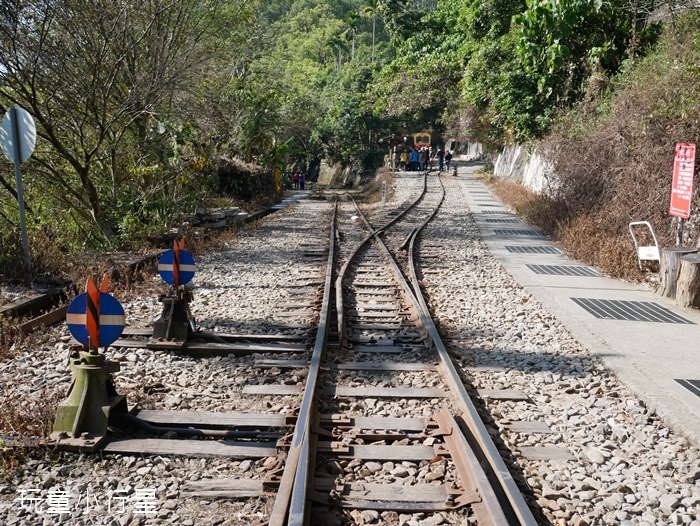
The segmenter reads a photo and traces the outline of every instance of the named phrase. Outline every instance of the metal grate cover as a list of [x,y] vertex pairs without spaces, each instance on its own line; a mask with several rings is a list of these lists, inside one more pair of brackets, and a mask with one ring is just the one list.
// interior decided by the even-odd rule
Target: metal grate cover
[[508,229],[495,229],[494,232],[497,235],[511,235],[530,236],[534,236],[543,237],[542,233],[532,230]]
[[528,264],[525,266],[536,274],[545,275],[579,276],[588,277],[597,277],[601,275],[598,272],[589,267],[577,265],[538,265]]
[[508,251],[512,253],[518,253],[541,254],[561,254],[560,250],[554,247],[550,246],[504,246]]
[[503,210],[502,211],[496,210],[485,210],[483,211],[477,212],[477,214],[495,214],[508,215],[513,216],[513,214],[507,211]]
[[498,207],[503,205],[497,204],[489,204],[477,203],[477,206],[484,207]]
[[518,219],[506,219],[492,218],[488,218],[484,220],[489,223],[509,223],[513,224],[522,223],[522,221]]
[[693,322],[675,314],[654,302],[633,301],[619,300],[606,300],[583,298],[571,298],[575,303],[594,316],[599,319],[606,319],[626,321],[639,321],[665,323],[688,324],[693,324]]
[[700,397],[700,380],[679,379],[675,379],[676,382],[690,391],[695,395]]

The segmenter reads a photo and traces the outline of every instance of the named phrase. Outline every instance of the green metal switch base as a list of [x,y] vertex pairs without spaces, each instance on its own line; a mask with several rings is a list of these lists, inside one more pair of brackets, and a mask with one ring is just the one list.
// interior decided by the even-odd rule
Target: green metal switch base
[[49,444],[63,450],[86,451],[95,451],[106,438],[110,412],[128,412],[125,396],[117,394],[112,382],[112,373],[119,371],[119,363],[107,361],[104,355],[80,351],[78,357],[72,360],[70,367],[73,372],[73,380],[68,393],[68,398],[58,406],[53,432],[49,439]]

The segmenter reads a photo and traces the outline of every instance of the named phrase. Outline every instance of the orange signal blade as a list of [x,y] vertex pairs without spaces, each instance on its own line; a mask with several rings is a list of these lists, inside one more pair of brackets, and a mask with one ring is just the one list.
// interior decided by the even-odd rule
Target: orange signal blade
[[103,280],[99,289],[101,291],[99,292],[107,293],[107,292],[109,285],[109,277],[107,273],[105,273],[103,277]]
[[173,268],[173,284],[178,288],[180,283],[179,278],[180,254],[180,246],[177,240],[174,241]]
[[86,326],[89,337],[91,349],[97,349],[99,346],[99,297],[100,293],[91,277],[87,279],[86,290],[87,295],[86,302]]

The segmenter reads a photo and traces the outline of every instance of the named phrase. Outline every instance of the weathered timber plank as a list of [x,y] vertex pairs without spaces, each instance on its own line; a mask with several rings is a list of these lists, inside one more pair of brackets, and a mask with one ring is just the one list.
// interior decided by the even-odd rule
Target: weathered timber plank
[[198,457],[262,458],[276,456],[277,452],[275,442],[251,442],[229,441],[195,440],[142,439],[117,439],[109,442],[102,451],[106,453],[157,455],[178,455]]
[[360,342],[365,343],[372,343],[377,346],[394,346],[394,339],[376,338],[372,337],[363,335],[359,335],[350,339],[351,342],[358,343]]
[[431,446],[401,446],[393,445],[389,446],[361,445],[354,445],[346,446],[349,452],[344,452],[336,446],[343,446],[339,443],[323,442],[318,442],[318,448],[319,452],[332,453],[336,454],[339,458],[349,458],[367,460],[412,461],[431,460],[437,456],[435,449]]
[[393,323],[385,323],[363,324],[356,324],[352,325],[352,330],[398,330],[407,325],[403,325],[402,322],[397,322]]
[[232,413],[220,413],[208,411],[175,411],[153,410],[142,410],[136,415],[141,419],[154,424],[176,424],[198,426],[216,426],[240,428],[245,427],[284,427],[286,420],[285,415],[275,414],[254,414]]
[[249,385],[244,387],[242,393],[246,395],[265,395],[290,396],[298,395],[303,393],[303,386],[289,385],[265,384],[267,385]]
[[498,400],[530,401],[529,395],[521,391],[515,390],[484,389],[477,389],[476,391],[479,397],[484,398],[488,398]]
[[567,461],[575,460],[575,458],[565,447],[549,446],[536,446],[534,447],[520,447],[519,450],[521,455],[528,460],[544,460]]
[[[427,419],[421,418],[376,417],[350,416],[348,425],[342,422],[334,422],[334,415],[321,415],[322,425],[325,425],[326,421],[331,425],[333,425],[344,428],[381,430],[423,431],[427,425]],[[345,418],[345,414],[338,417]]]
[[[446,487],[442,485],[419,484],[411,485],[350,482],[344,484],[341,493],[344,500],[376,501],[393,502],[408,502],[419,503],[423,502],[444,503],[448,495]],[[336,489],[334,479],[314,479],[314,490],[326,492]]]
[[504,425],[509,429],[515,432],[522,433],[542,434],[546,434],[553,433],[551,429],[545,422],[535,421],[517,421]]
[[296,360],[274,359],[262,359],[254,361],[254,367],[261,368],[271,368],[275,367],[280,368],[296,368],[307,367],[310,363],[306,360]]
[[247,479],[217,479],[213,480],[194,481],[184,484],[181,491],[182,496],[191,498],[216,499],[229,499],[233,500],[261,496],[263,493],[263,485],[261,480]]
[[294,353],[307,351],[305,344],[276,344],[238,343],[225,343],[213,342],[201,343],[187,342],[185,349],[189,352],[197,352],[206,354],[208,352],[214,354],[218,352],[241,352],[246,353],[285,352]]
[[275,313],[275,317],[288,318],[307,318],[314,315],[314,311],[310,310],[305,310],[303,311],[279,311]]
[[152,336],[153,332],[152,328],[139,329],[126,327],[122,332],[122,336],[139,336],[148,337]]
[[[329,367],[333,369],[346,370],[365,370],[388,371],[429,371],[436,370],[436,366],[432,364],[422,363],[390,362],[347,362],[345,363],[332,363]],[[370,346],[371,351],[369,352],[376,350]]]
[[383,304],[355,304],[355,313],[361,310],[374,311],[399,312],[400,312],[401,308],[392,303],[387,303]]
[[464,370],[468,371],[479,372],[502,372],[507,370],[504,366],[496,364],[481,364],[477,365],[468,367],[464,367]]
[[362,397],[385,398],[441,398],[445,396],[444,392],[440,389],[428,388],[390,388],[368,387],[341,387],[329,386],[323,391],[330,396]]
[[[149,342],[147,340],[136,340],[122,339],[118,339],[110,345],[111,347],[120,348],[118,347],[125,348],[141,348],[146,349]],[[70,344],[77,344],[78,342],[76,341],[73,343],[73,339]]]
[[64,306],[28,321],[21,325],[21,332],[26,335],[31,333],[36,328],[42,326],[49,326],[65,319],[68,305]]
[[239,342],[270,342],[274,343],[281,342],[293,342],[306,341],[309,337],[305,335],[276,333],[278,334],[256,334],[234,333],[224,333],[203,331],[196,333],[196,338],[209,339],[222,339],[226,341]]
[[347,349],[352,352],[388,353],[400,353],[405,351],[404,346],[368,345],[353,345],[352,348]]
[[359,319],[368,318],[375,318],[386,319],[390,321],[396,320],[397,321],[399,320],[399,316],[398,312],[383,312],[370,311],[366,312],[349,312],[350,317]]

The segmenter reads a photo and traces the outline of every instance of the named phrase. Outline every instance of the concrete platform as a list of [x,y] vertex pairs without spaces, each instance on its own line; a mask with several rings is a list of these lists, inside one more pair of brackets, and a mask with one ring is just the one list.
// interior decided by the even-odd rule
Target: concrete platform
[[[512,213],[493,196],[485,185],[472,176],[477,166],[459,167],[458,177],[467,203],[490,251],[515,279],[548,308],[582,345],[601,358],[608,368],[673,430],[689,439],[695,446],[700,447],[700,311],[676,307],[674,301],[660,296],[641,285],[634,285],[599,275],[597,271],[563,255],[556,245]],[[698,388],[693,387],[688,380],[697,382]]]

